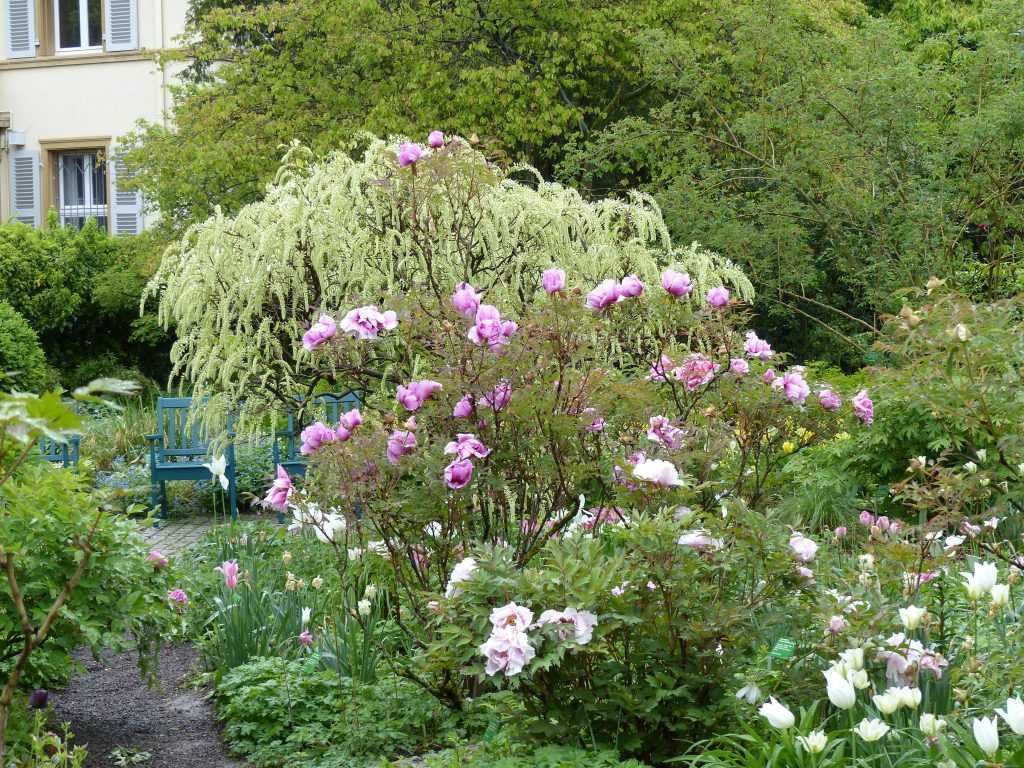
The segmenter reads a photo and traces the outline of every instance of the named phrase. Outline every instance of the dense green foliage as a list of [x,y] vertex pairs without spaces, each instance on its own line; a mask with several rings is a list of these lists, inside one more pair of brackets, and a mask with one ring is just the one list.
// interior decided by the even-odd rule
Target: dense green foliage
[[45,356],[36,334],[23,316],[6,302],[0,302],[0,385],[23,391],[39,391],[45,387],[48,377]]

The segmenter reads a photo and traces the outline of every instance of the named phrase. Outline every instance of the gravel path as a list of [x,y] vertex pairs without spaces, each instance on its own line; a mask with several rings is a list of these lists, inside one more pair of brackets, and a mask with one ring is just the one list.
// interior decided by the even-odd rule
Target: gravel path
[[77,656],[87,669],[75,677],[65,690],[52,692],[50,698],[58,723],[69,722],[77,743],[85,745],[90,753],[85,768],[117,768],[110,753],[118,747],[151,753],[151,759],[138,764],[143,768],[241,768],[244,764],[228,756],[211,705],[203,699],[203,692],[178,685],[195,666],[198,653],[190,646],[169,646],[161,652],[159,669],[160,689],[150,689],[140,680],[135,653],[113,654],[105,653],[99,663],[86,653]]

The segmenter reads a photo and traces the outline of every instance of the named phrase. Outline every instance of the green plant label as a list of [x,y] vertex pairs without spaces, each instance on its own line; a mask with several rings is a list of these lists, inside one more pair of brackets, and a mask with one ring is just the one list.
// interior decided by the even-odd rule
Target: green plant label
[[780,638],[771,650],[769,654],[771,657],[783,660],[791,658],[796,650],[796,643],[792,639],[786,638]]

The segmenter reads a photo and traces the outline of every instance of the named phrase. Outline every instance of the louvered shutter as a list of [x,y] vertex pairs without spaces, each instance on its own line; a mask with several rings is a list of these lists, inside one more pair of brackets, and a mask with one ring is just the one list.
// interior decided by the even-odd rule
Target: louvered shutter
[[125,164],[121,154],[114,149],[111,154],[111,161],[108,166],[111,179],[112,199],[112,232],[116,235],[131,235],[138,234],[142,229],[142,200],[140,191],[122,189],[123,182],[130,179],[134,174],[130,173]]
[[40,155],[39,151],[12,150],[9,157],[11,176],[11,188],[12,215],[15,220],[39,228],[41,221],[39,193],[40,195]]
[[21,58],[34,57],[36,53],[35,0],[3,0],[6,4],[7,54],[9,58]]
[[122,51],[135,50],[139,49],[138,34],[138,0],[106,0],[105,4],[106,12],[106,51]]

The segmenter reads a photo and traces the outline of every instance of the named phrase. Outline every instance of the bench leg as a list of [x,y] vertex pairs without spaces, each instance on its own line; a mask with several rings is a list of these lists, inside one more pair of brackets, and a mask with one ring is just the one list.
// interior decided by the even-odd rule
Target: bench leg
[[168,516],[168,507],[166,489],[166,481],[160,480],[160,506],[161,508],[160,517],[165,520]]
[[[151,480],[150,505],[151,509],[156,509],[160,501],[158,482],[154,479]],[[161,515],[157,513],[156,518],[153,524],[155,528],[159,528]]]
[[231,518],[232,522],[237,521],[237,498],[236,479],[233,470],[229,479],[229,488],[228,492]]

